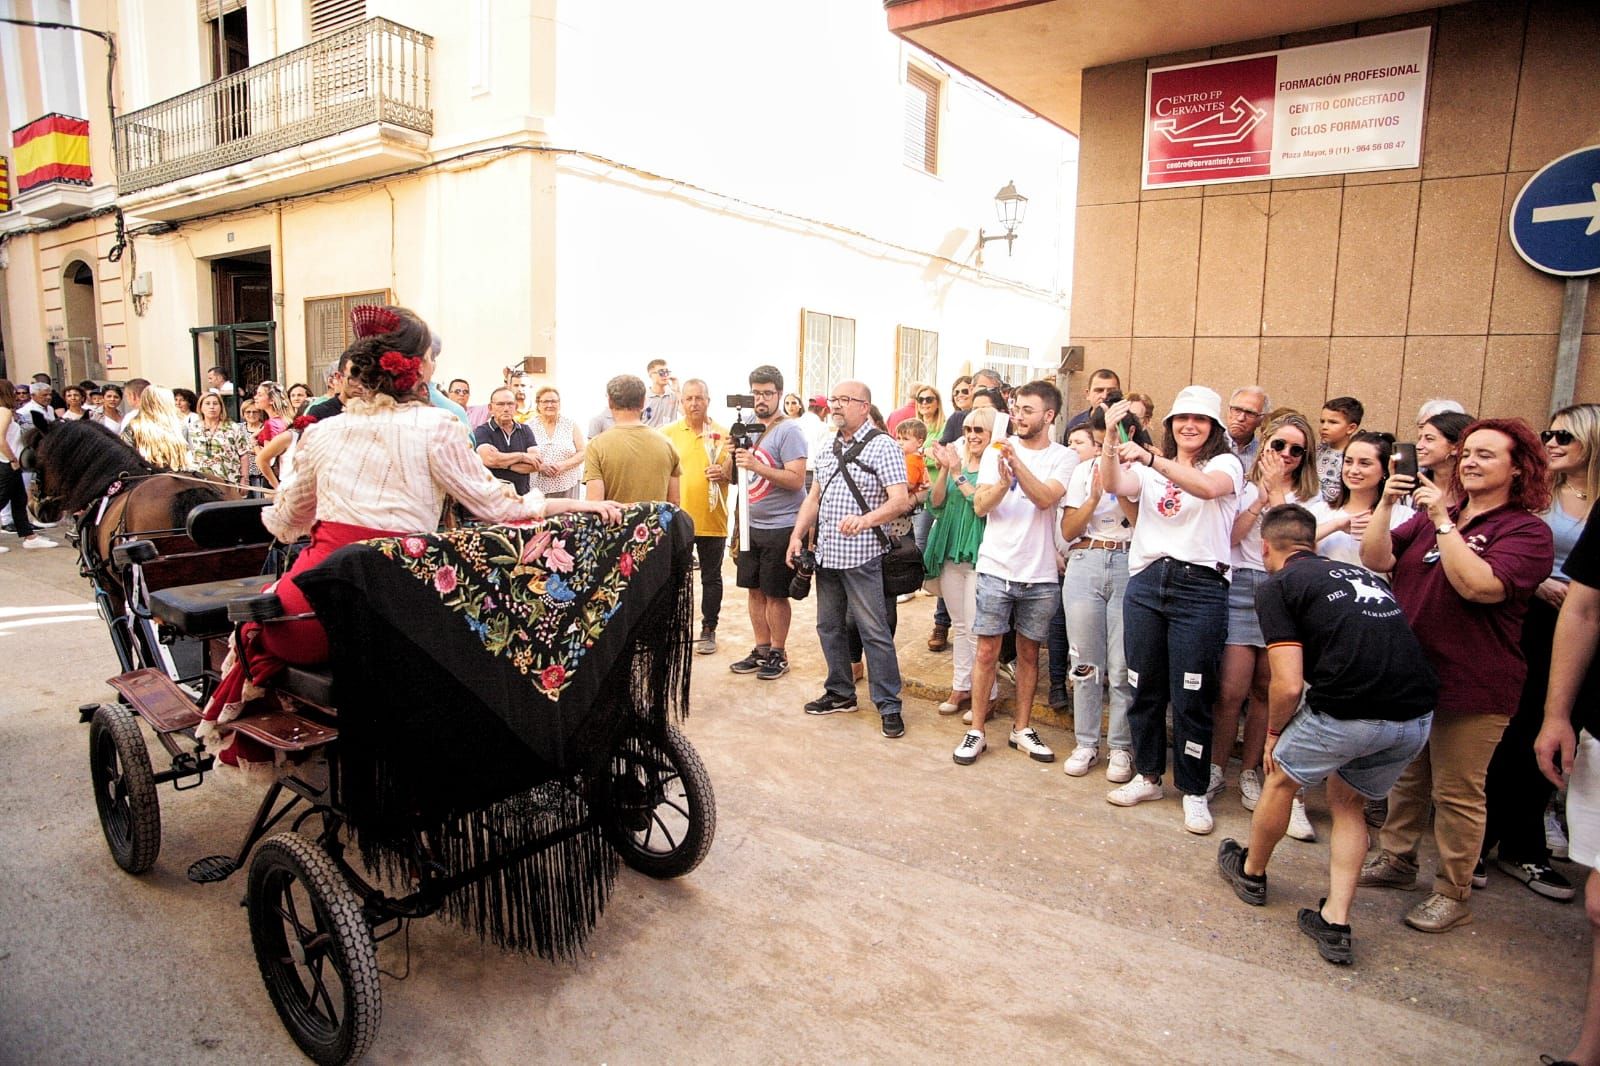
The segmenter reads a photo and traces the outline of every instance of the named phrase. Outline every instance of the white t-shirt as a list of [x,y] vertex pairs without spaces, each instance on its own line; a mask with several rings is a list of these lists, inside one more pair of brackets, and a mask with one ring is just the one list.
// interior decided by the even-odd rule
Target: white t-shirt
[[[1233,546],[1231,562],[1232,566],[1264,571],[1261,530],[1261,518],[1257,516],[1243,540]],[[1236,514],[1253,507],[1261,497],[1259,485],[1248,481],[1239,495]],[[1296,494],[1291,491],[1285,497],[1285,503],[1297,503],[1301,502]]]
[[[1361,565],[1360,554],[1360,539],[1343,530],[1335,532],[1318,542],[1317,549],[1319,555],[1337,561],[1354,565]],[[1330,504],[1320,499],[1306,506],[1319,525],[1333,518],[1339,511]],[[1415,514],[1414,509],[1404,504],[1395,504],[1391,511],[1390,530],[1397,528]]]
[[[1105,541],[1126,542],[1132,538],[1133,532],[1131,524],[1126,518],[1116,497],[1109,493],[1102,493],[1082,536]],[[1074,509],[1083,505],[1089,498],[1092,479],[1099,464],[1095,462],[1080,462],[1073,472],[1064,500],[1065,507]]]
[[1202,471],[1227,473],[1233,486],[1233,492],[1205,501],[1182,490],[1148,465],[1134,465],[1130,470],[1140,479],[1139,514],[1130,548],[1129,573],[1134,576],[1157,559],[1168,557],[1192,564],[1211,567],[1232,562],[1231,529],[1239,507],[1239,494],[1244,488],[1244,470],[1237,456],[1225,453],[1208,461]]
[[[1055,562],[1054,528],[1058,525],[1059,508],[1039,509],[1018,486],[1014,484],[995,508],[988,513],[976,568],[979,573],[1021,583],[1057,583],[1058,577]],[[1025,447],[1011,437],[1015,456],[1038,480],[1055,481],[1066,487],[1079,460],[1075,452],[1055,442],[1036,450]]]

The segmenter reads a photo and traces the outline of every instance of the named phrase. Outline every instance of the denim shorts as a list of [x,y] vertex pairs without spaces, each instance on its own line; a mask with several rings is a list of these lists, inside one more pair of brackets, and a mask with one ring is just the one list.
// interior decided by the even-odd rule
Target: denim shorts
[[1374,801],[1385,797],[1405,768],[1416,758],[1428,741],[1433,717],[1432,712],[1408,721],[1350,720],[1337,719],[1303,705],[1277,740],[1272,757],[1292,779],[1304,786],[1319,784],[1335,771],[1353,790]]
[[1051,621],[1062,604],[1062,586],[1057,582],[1014,582],[981,572],[977,575],[976,614],[972,629],[976,636],[1000,636],[1014,629],[1020,636],[1042,643],[1047,639]]
[[1256,611],[1255,596],[1257,588],[1267,580],[1267,574],[1263,571],[1242,567],[1235,567],[1232,571],[1232,580],[1229,588],[1226,644],[1264,648],[1266,643]]

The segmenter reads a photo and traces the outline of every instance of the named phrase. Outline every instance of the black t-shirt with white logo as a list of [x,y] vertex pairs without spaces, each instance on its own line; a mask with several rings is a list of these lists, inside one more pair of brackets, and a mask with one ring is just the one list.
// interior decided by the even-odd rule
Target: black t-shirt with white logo
[[[1564,575],[1571,580],[1600,590],[1600,522],[1595,517],[1600,514],[1600,506],[1592,510],[1584,529],[1563,567]],[[1600,651],[1589,662],[1586,676],[1573,704],[1571,719],[1574,728],[1586,730],[1594,737],[1600,738]]]
[[1301,551],[1257,589],[1256,608],[1267,645],[1298,644],[1303,648],[1305,682],[1311,687],[1307,695],[1311,708],[1337,719],[1407,721],[1434,710],[1438,695],[1438,680],[1386,582],[1364,568]]

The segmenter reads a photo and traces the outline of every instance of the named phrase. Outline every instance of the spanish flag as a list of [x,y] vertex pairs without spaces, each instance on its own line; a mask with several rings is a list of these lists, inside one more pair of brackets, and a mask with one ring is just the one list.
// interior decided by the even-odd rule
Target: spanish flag
[[14,159],[17,171],[17,190],[20,195],[46,183],[55,182],[84,185],[92,185],[87,120],[51,113],[14,131],[12,138]]

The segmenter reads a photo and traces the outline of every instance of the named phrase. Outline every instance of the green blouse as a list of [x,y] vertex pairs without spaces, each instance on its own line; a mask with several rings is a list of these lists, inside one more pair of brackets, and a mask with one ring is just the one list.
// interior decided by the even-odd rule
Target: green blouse
[[[976,563],[986,521],[975,514],[971,499],[957,488],[947,477],[947,488],[944,504],[937,506],[929,505],[929,510],[936,518],[929,532],[924,554],[925,576],[936,579],[947,562]],[[969,479],[976,480],[976,472],[968,472]]]

